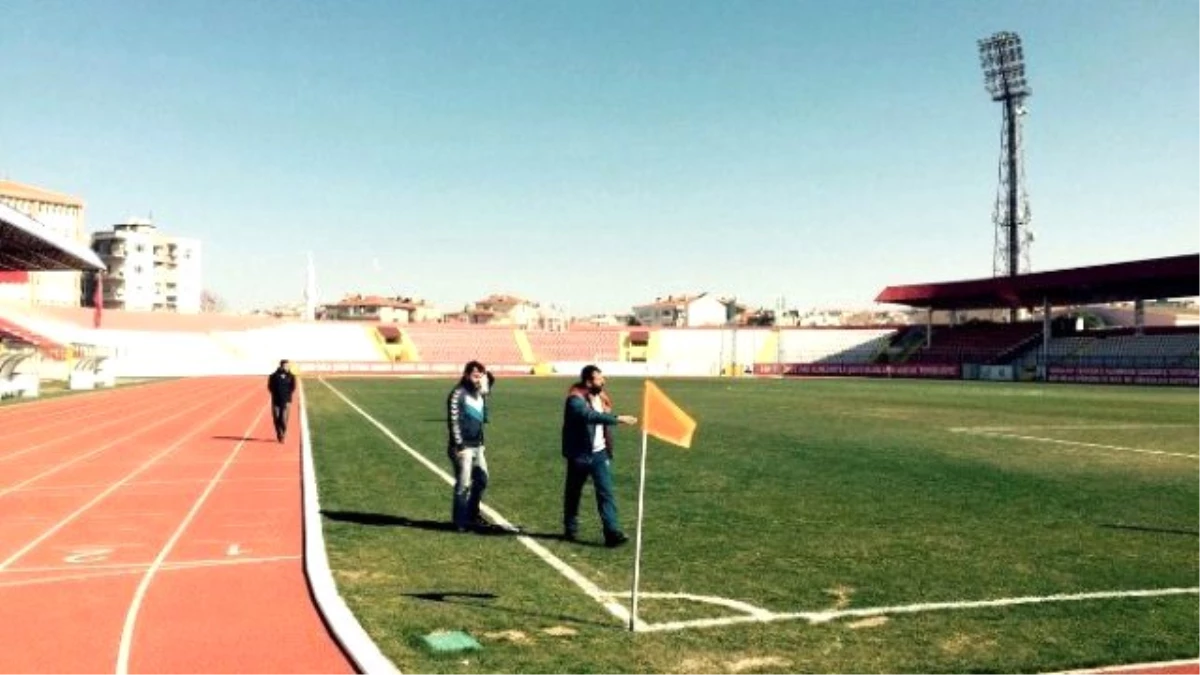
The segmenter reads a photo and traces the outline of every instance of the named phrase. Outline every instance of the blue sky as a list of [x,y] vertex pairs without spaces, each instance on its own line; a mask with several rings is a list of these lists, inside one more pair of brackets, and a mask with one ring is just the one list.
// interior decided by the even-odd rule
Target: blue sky
[[868,305],[885,285],[990,276],[1001,110],[984,92],[975,41],[999,30],[1022,35],[1033,94],[1026,119],[1026,161],[1034,230],[1033,269],[1040,270],[1200,251],[1199,7],[1195,1],[868,1],[452,2],[244,0],[107,1],[4,0],[0,176],[84,197],[89,230],[150,213],[165,232],[204,240],[206,284],[238,309],[300,299],[306,250],[314,251],[322,301],[353,291],[415,294],[452,309],[496,291],[569,305],[573,313],[618,311],[661,294],[707,290],[770,306],[780,294],[793,306]]

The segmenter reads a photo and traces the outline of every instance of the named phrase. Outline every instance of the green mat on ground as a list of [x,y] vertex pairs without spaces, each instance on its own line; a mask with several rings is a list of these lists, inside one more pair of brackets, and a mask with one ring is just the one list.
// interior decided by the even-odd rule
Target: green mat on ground
[[443,652],[450,652],[467,650],[482,649],[481,645],[467,633],[460,631],[441,631],[422,636],[422,641],[434,651]]

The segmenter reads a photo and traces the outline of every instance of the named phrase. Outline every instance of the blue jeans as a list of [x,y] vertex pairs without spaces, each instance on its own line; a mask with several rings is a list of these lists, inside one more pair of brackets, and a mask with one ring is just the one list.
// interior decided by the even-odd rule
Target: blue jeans
[[480,518],[480,504],[482,495],[488,484],[488,470],[485,455],[485,447],[467,447],[452,457],[455,473],[455,480],[452,511],[452,518],[455,526],[459,529],[467,529],[473,527]]
[[568,458],[566,462],[566,477],[564,494],[563,523],[565,534],[576,535],[578,528],[578,511],[583,487],[589,477],[592,479],[598,511],[606,538],[621,533],[611,475],[609,458],[606,452],[591,452],[589,457]]

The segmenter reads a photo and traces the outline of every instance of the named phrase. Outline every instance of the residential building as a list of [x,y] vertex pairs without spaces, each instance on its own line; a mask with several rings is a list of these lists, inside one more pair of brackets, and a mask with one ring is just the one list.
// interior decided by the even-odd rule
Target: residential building
[[445,322],[485,325],[510,326],[523,329],[556,330],[564,330],[568,322],[568,315],[564,308],[553,305],[545,306],[516,296],[503,294],[492,294],[466,307],[460,312],[449,313],[445,315]]
[[[84,202],[76,197],[13,181],[0,180],[0,201],[26,214],[60,237],[86,245],[84,227]],[[0,272],[0,299],[22,304],[79,307],[82,299],[81,273],[77,271],[19,272]]]
[[695,295],[671,296],[657,298],[653,302],[631,308],[638,324],[644,326],[681,327],[721,326],[730,324],[737,316],[740,307],[733,301],[706,292]]
[[[108,267],[103,282],[103,302],[105,308],[133,311],[167,311],[183,313],[199,313],[201,309],[202,285],[201,244],[198,239],[164,235],[149,219],[130,218],[124,223],[115,224],[111,230],[92,233],[91,247]],[[87,281],[87,303],[90,304],[95,281],[91,277]]]
[[409,323],[441,320],[443,314],[425,300],[408,297],[387,297],[356,294],[347,296],[335,303],[320,306],[317,311],[318,318],[327,320],[360,321],[377,321],[383,323]]

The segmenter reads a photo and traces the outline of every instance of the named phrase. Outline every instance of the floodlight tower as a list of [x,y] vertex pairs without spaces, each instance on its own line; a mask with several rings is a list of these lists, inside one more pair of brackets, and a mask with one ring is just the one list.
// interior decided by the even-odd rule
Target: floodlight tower
[[1013,276],[1030,271],[1029,245],[1032,241],[1028,197],[1025,189],[1024,150],[1022,139],[1022,119],[1027,113],[1023,102],[1032,94],[1026,80],[1023,51],[1019,35],[1012,32],[1000,32],[978,42],[981,63],[985,78],[985,86],[993,101],[1003,102],[1003,121],[1001,139],[1001,156],[999,166],[999,183],[994,208],[995,238],[993,272],[994,276]]
[[306,274],[304,292],[304,302],[303,319],[310,321],[316,319],[316,286],[314,262],[312,253],[310,250],[307,254],[307,259]]

